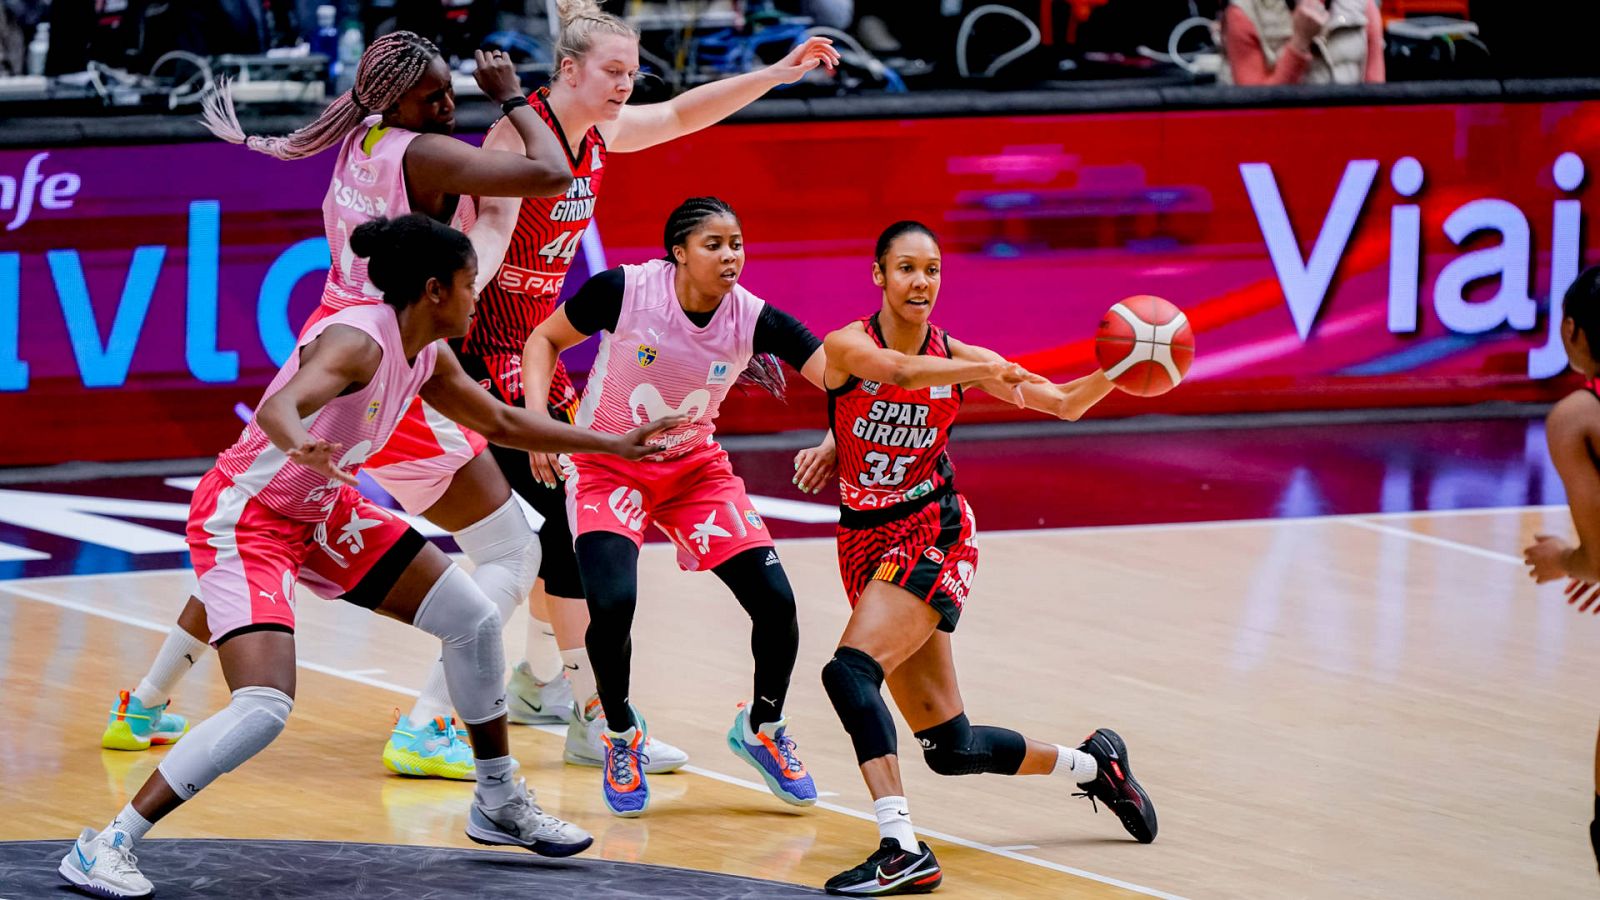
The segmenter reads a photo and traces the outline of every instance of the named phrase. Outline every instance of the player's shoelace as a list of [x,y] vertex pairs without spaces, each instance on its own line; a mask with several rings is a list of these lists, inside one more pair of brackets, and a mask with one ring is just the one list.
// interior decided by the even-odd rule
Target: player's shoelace
[[786,730],[783,735],[773,742],[780,755],[785,771],[792,772],[802,770],[804,766],[798,759],[795,753],[797,745],[796,741],[788,736]]
[[627,765],[628,758],[632,756],[641,772],[649,760],[649,756],[642,748],[642,740],[640,749],[632,749],[623,738],[610,739],[613,751],[610,777],[615,784],[624,787],[632,784],[634,780],[633,770]]

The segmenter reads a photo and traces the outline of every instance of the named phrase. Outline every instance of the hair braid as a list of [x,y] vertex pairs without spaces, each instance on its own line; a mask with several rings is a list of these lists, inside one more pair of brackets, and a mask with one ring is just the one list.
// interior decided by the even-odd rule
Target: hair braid
[[247,135],[240,124],[226,78],[203,98],[201,122],[217,137],[284,160],[298,159],[314,155],[338,143],[369,114],[388,110],[419,81],[438,51],[430,41],[412,32],[400,31],[385,35],[373,41],[362,55],[353,88],[335,99],[317,119],[288,135],[267,137]]

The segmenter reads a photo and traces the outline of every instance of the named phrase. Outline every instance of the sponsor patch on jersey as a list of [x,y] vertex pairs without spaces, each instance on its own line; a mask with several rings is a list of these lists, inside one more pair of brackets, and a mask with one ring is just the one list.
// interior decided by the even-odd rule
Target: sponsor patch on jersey
[[914,500],[926,495],[932,491],[933,484],[930,478],[919,483],[904,493],[905,500]]
[[487,392],[493,392],[494,386],[492,380],[489,378],[484,378],[477,381],[480,387]]
[[876,395],[879,391],[880,387],[880,383],[875,381],[865,380],[861,383],[862,391],[870,395]]
[[930,399],[938,400],[939,399],[949,399],[952,395],[952,386],[948,385],[930,386],[929,393]]
[[937,564],[942,564],[944,561],[944,553],[936,547],[927,547],[923,554],[926,559]]
[[647,367],[653,363],[657,358],[658,352],[655,347],[643,344],[640,344],[637,351],[637,362],[640,367]]
[[759,529],[763,528],[762,520],[759,514],[754,510],[744,510],[744,519],[754,528]]
[[707,385],[724,385],[728,383],[731,370],[731,363],[718,360],[711,363],[706,380]]

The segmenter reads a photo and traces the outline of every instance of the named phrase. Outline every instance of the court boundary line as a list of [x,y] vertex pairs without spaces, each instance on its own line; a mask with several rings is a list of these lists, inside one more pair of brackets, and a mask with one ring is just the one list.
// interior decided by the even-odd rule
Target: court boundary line
[[1395,536],[1421,543],[1466,553],[1482,558],[1520,565],[1526,564],[1522,558],[1478,546],[1379,523],[1351,519],[1343,521],[1343,524],[1382,534]]
[[[1188,900],[1183,896],[1140,885],[939,831],[919,827],[918,831],[924,836],[952,844],[1163,900]],[[64,598],[54,597],[17,585],[42,579],[20,579],[12,581],[0,581],[0,590],[31,600],[162,634],[170,633],[171,625],[160,625],[140,617],[104,609]],[[411,697],[418,697],[419,691],[361,674],[364,670],[342,670],[302,659],[297,656],[296,667]],[[682,771],[769,795],[771,791],[763,784],[686,764]],[[820,800],[815,807],[858,819],[877,823],[875,815]],[[53,580],[114,577],[122,573],[91,573],[48,577]],[[558,725],[532,726],[545,733],[560,736],[565,735]],[[170,574],[176,570],[163,570],[145,570],[144,574]]]

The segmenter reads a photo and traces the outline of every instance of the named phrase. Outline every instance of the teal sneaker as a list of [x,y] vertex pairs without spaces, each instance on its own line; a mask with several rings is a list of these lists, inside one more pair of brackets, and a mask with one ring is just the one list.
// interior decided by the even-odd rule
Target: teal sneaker
[[110,711],[106,728],[102,736],[102,747],[106,749],[135,751],[148,749],[153,745],[165,745],[177,742],[190,728],[187,718],[166,711],[170,701],[154,707],[146,707],[128,690],[119,691],[119,699]]
[[471,748],[455,725],[453,719],[438,717],[419,725],[412,723],[406,715],[397,714],[396,723],[382,755],[383,763],[390,771],[400,775],[470,781],[475,780],[475,764]]

